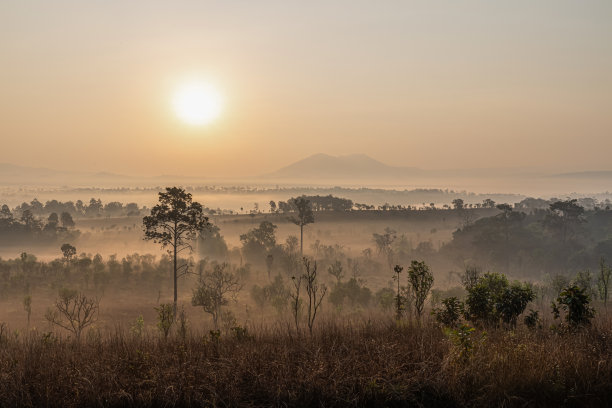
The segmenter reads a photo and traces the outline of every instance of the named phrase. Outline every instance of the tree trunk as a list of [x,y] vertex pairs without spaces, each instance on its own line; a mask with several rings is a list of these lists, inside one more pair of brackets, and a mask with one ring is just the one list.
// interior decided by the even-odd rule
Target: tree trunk
[[177,310],[177,297],[178,299],[177,292],[177,252],[176,241],[175,239],[175,244],[173,248],[173,271],[174,293],[174,297],[173,310],[174,318],[176,318]]
[[300,246],[301,256],[303,256],[303,225],[300,225]]

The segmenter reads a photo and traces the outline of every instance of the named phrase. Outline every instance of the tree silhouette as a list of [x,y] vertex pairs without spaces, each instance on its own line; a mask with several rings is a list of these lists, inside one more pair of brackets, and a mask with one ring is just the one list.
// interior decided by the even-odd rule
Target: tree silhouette
[[197,233],[211,227],[207,217],[203,213],[202,205],[196,202],[192,202],[192,196],[183,189],[176,187],[167,187],[165,192],[159,192],[159,204],[153,207],[150,215],[143,218],[145,239],[161,244],[162,248],[169,248],[168,252],[173,258],[174,306],[174,311],[176,315],[177,305],[177,281],[181,270],[180,277],[188,272],[189,264],[178,265],[178,254],[186,250],[193,252],[191,242],[196,238]]
[[312,209],[309,201],[302,197],[298,197],[293,203],[296,208],[298,213],[297,217],[291,217],[289,220],[300,227],[300,252],[303,256],[303,228],[306,224],[314,223],[314,217]]

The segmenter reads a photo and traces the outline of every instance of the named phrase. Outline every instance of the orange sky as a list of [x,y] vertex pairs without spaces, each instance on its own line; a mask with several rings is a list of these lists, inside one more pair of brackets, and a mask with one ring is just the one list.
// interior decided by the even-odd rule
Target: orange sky
[[[6,1],[0,2],[0,106],[1,162],[18,164],[142,175],[170,174],[225,176],[265,173],[314,153],[344,154],[365,153],[388,164],[435,168],[530,166],[567,170],[611,169],[612,123],[612,1],[380,1],[295,2],[119,1]],[[171,110],[171,95],[184,79],[197,77],[214,83],[224,94],[226,104],[223,116],[212,125],[197,128],[180,123]]]

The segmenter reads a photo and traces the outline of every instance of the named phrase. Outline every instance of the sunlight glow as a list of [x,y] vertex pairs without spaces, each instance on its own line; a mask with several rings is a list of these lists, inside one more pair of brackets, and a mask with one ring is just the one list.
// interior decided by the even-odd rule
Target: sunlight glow
[[190,125],[206,125],[218,118],[222,111],[223,101],[221,95],[215,87],[210,84],[201,82],[188,82],[179,87],[174,94],[172,104],[177,117],[184,122]]

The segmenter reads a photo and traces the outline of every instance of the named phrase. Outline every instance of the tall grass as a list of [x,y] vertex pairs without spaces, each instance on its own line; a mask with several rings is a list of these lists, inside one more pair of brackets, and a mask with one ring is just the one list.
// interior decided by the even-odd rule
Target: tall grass
[[0,406],[299,406],[560,406],[606,406],[612,391],[612,321],[599,319],[593,326],[575,334],[559,334],[547,329],[506,331],[472,332],[469,353],[461,354],[461,347],[439,328],[432,325],[398,324],[390,320],[354,322],[322,321],[312,335],[295,333],[290,327],[281,324],[251,328],[248,336],[222,335],[219,339],[206,333],[192,332],[184,338],[172,334],[168,339],[151,332],[139,336],[119,328],[103,334],[93,331],[79,342],[34,331],[19,337],[5,332],[0,342]]

